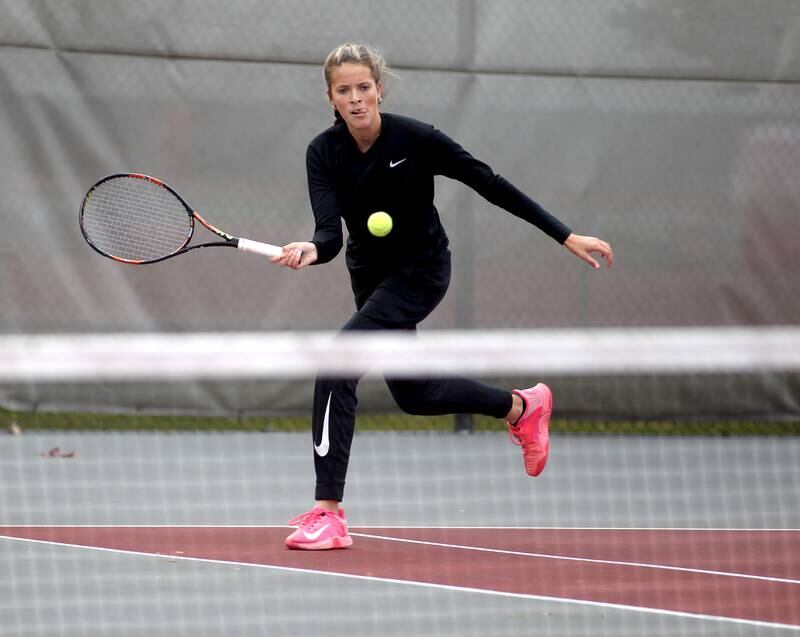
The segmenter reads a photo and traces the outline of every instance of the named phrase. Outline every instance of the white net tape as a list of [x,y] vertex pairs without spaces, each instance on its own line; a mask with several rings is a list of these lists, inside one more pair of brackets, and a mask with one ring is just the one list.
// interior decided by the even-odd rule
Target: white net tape
[[744,328],[433,331],[417,335],[387,332],[336,334],[325,332],[209,333],[162,334],[22,335],[0,337],[0,382],[151,380],[286,378],[312,377],[318,373],[344,375],[378,372],[395,376],[454,373],[471,375],[524,373],[533,369],[542,374],[577,375],[642,373],[800,371],[800,328],[767,328]]

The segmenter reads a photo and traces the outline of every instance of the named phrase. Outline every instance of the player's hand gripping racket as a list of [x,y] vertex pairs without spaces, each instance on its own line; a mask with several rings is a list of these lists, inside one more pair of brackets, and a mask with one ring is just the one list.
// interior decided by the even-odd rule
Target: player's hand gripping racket
[[[199,248],[211,246],[235,247],[243,251],[268,256],[277,256],[283,253],[281,247],[247,239],[235,237],[216,228],[191,209],[181,196],[168,185],[155,178],[141,174],[130,173],[108,175],[90,188],[81,204],[79,222],[84,237],[91,247],[102,255],[123,263],[132,264],[154,263]],[[189,246],[195,227],[195,219],[223,240]]]

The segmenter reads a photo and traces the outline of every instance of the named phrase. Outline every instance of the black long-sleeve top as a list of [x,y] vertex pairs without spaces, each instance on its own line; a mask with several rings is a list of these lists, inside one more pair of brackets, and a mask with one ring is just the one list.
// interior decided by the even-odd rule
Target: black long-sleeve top
[[[337,255],[343,244],[341,220],[345,221],[349,235],[346,256],[349,269],[373,266],[385,271],[398,267],[437,262],[447,252],[448,240],[434,204],[434,176],[441,175],[460,181],[473,189],[490,202],[531,223],[560,243],[564,242],[571,232],[569,228],[484,163],[475,158],[449,137],[432,126],[407,117],[382,112],[380,137],[366,153],[361,153],[345,125],[341,120],[314,138],[308,146],[306,158],[309,193],[316,224],[313,240],[318,250],[318,263],[328,262]],[[393,230],[385,237],[375,237],[367,230],[367,218],[375,211],[386,211],[393,218]]]

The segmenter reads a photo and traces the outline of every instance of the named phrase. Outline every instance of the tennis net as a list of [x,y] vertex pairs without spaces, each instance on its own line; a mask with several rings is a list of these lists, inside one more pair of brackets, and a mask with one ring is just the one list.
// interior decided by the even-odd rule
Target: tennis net
[[[800,626],[796,602],[800,579],[800,429],[796,388],[800,367],[800,330],[787,328],[672,330],[425,331],[419,334],[336,334],[325,332],[45,335],[0,336],[0,416],[12,435],[0,437],[0,550],[6,571],[0,581],[0,634],[312,634],[332,624],[351,635],[528,635],[533,625],[544,634],[767,635]],[[390,377],[466,374],[507,389],[547,381],[555,395],[550,459],[541,477],[527,477],[518,447],[509,442],[501,419],[409,416],[396,408],[382,378]],[[286,550],[287,520],[312,506],[315,478],[309,419],[314,377],[317,373],[345,377],[363,373],[345,500],[353,548],[323,554]]]
[[[301,415],[309,410],[301,395],[315,375],[365,375],[367,388],[382,374],[399,377],[432,374],[464,374],[519,387],[545,378],[560,390],[559,412],[568,417],[707,420],[712,418],[797,420],[799,412],[797,384],[800,361],[800,329],[792,327],[746,328],[428,331],[418,335],[381,332],[337,335],[327,332],[23,335],[0,336],[0,403],[6,409],[184,413],[223,416],[265,415]],[[368,410],[397,411],[387,395],[366,401]]]

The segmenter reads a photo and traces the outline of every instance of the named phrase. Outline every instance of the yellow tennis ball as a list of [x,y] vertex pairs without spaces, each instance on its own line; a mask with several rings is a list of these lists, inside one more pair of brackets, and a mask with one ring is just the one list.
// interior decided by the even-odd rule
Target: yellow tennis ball
[[377,237],[383,237],[387,235],[392,231],[393,223],[391,216],[387,213],[383,211],[379,211],[371,214],[368,219],[367,224],[368,229],[371,234]]

